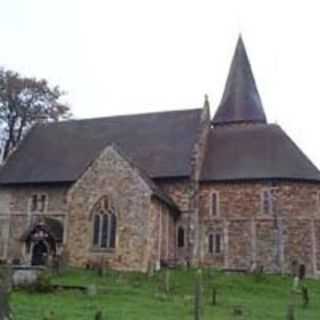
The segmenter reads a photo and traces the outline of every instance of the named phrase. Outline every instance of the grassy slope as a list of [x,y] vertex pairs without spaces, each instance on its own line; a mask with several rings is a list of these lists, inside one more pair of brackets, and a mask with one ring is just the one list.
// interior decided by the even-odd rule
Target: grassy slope
[[[164,272],[157,273],[153,278],[138,274],[130,274],[109,272],[103,277],[98,277],[95,272],[83,271],[70,271],[61,277],[52,280],[56,283],[83,285],[96,284],[98,288],[98,294],[94,297],[89,297],[85,294],[75,291],[57,292],[53,294],[32,294],[19,291],[12,294],[12,302],[17,320],[43,320],[52,311],[56,314],[53,319],[66,320],[94,319],[94,315],[97,310],[102,310],[106,319],[111,320],[117,319],[130,320],[189,320],[193,319],[193,282],[195,271],[171,271],[171,279],[172,291],[168,294],[164,293]],[[263,280],[257,282],[252,276],[226,275],[216,272],[205,270],[203,274],[205,298],[204,320],[209,319],[234,319],[231,310],[234,305],[242,305],[246,313],[246,317],[240,317],[236,319],[277,319],[286,320],[286,310],[289,299],[289,289],[293,283],[291,279],[273,276],[268,276]],[[301,307],[300,297],[296,297],[296,319],[311,320],[320,320],[320,283],[316,281],[306,281],[310,292],[311,304],[307,310]],[[218,305],[214,307],[210,305],[211,288],[213,284],[218,288]]]

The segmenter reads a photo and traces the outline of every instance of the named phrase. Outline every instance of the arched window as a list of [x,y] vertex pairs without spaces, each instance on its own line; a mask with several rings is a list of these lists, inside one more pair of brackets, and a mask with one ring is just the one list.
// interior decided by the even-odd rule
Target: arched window
[[94,214],[94,229],[93,233],[94,235],[93,240],[93,244],[94,246],[98,246],[99,244],[99,238],[100,226],[100,222],[101,218],[100,215],[96,214],[95,216]]
[[213,234],[209,234],[208,242],[209,252],[209,253],[213,254],[214,252],[214,239]]
[[183,248],[185,245],[185,234],[184,229],[181,225],[179,228],[178,226],[177,242],[178,248]]
[[30,211],[33,212],[45,212],[48,204],[48,195],[46,194],[33,194],[30,199]]
[[215,236],[215,253],[218,254],[222,252],[222,243],[221,234],[217,233]]
[[116,228],[117,224],[115,210],[111,203],[110,199],[105,196],[99,200],[96,204],[93,209],[93,247],[96,248],[107,249],[111,249],[115,248],[116,232]]
[[221,254],[223,251],[223,237],[221,233],[220,232],[216,232],[214,233],[210,233],[208,236],[208,250],[210,254]]

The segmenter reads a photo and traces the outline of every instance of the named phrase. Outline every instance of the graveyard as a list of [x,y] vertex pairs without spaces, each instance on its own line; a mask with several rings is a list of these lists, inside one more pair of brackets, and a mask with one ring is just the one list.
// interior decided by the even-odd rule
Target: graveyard
[[[9,296],[10,306],[15,320],[60,320],[64,319],[75,320],[95,319],[100,320],[139,320],[143,319],[154,320],[195,320],[216,319],[220,320],[239,319],[265,320],[270,319],[293,319],[314,320],[318,319],[320,312],[320,286],[318,280],[304,280],[303,285],[295,284],[292,276],[268,275],[261,273],[245,274],[225,273],[211,269],[171,270],[165,270],[152,274],[128,273],[105,270],[90,270],[68,269],[59,274],[44,273],[35,287],[13,289]],[[307,288],[309,301],[304,300],[299,286]]]

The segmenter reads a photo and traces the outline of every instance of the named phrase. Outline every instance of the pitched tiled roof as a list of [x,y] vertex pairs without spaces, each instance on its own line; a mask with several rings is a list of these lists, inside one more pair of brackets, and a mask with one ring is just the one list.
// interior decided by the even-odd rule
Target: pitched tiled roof
[[117,144],[139,167],[144,169],[150,178],[177,177],[189,176],[191,172],[191,161],[192,151],[200,125],[200,119],[201,109],[188,110],[145,114],[120,116],[83,120],[76,120],[40,125],[33,129],[0,172],[0,184],[7,184],[62,182],[72,182],[77,180],[87,167],[108,144]]
[[179,213],[180,211],[179,207],[176,204],[172,199],[172,198],[156,185],[154,181],[149,177],[145,171],[141,168],[126,154],[124,152],[120,147],[114,144],[113,144],[109,147],[112,147],[123,159],[129,163],[131,167],[137,171],[139,175],[148,186],[152,192],[152,195],[165,203],[175,211],[175,213]]
[[306,156],[286,134],[278,125],[253,125],[249,126],[228,126],[212,128],[209,136],[208,149],[202,171],[202,181],[228,181],[258,179],[286,179],[291,180],[314,181],[320,182],[320,174],[318,170]]
[[222,100],[213,119],[213,124],[217,125],[244,122],[251,122],[266,123],[266,118],[260,97],[256,85],[244,44],[241,37],[240,37],[236,48],[223,95]]

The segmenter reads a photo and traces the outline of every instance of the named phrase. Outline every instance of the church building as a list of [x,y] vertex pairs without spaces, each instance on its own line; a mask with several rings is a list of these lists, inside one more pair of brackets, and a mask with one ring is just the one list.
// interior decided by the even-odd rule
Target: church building
[[64,255],[71,266],[85,267],[103,263],[107,267],[119,270],[148,272],[169,265],[210,266],[223,269],[247,270],[256,265],[262,266],[266,272],[289,272],[296,264],[304,264],[309,275],[320,274],[320,172],[278,124],[269,124],[257,89],[243,41],[240,36],[234,55],[221,102],[212,117],[207,96],[202,108],[81,120],[74,120],[36,125],[25,138],[19,147],[9,158],[0,171],[0,260],[17,263],[39,265],[49,263],[56,255]]

